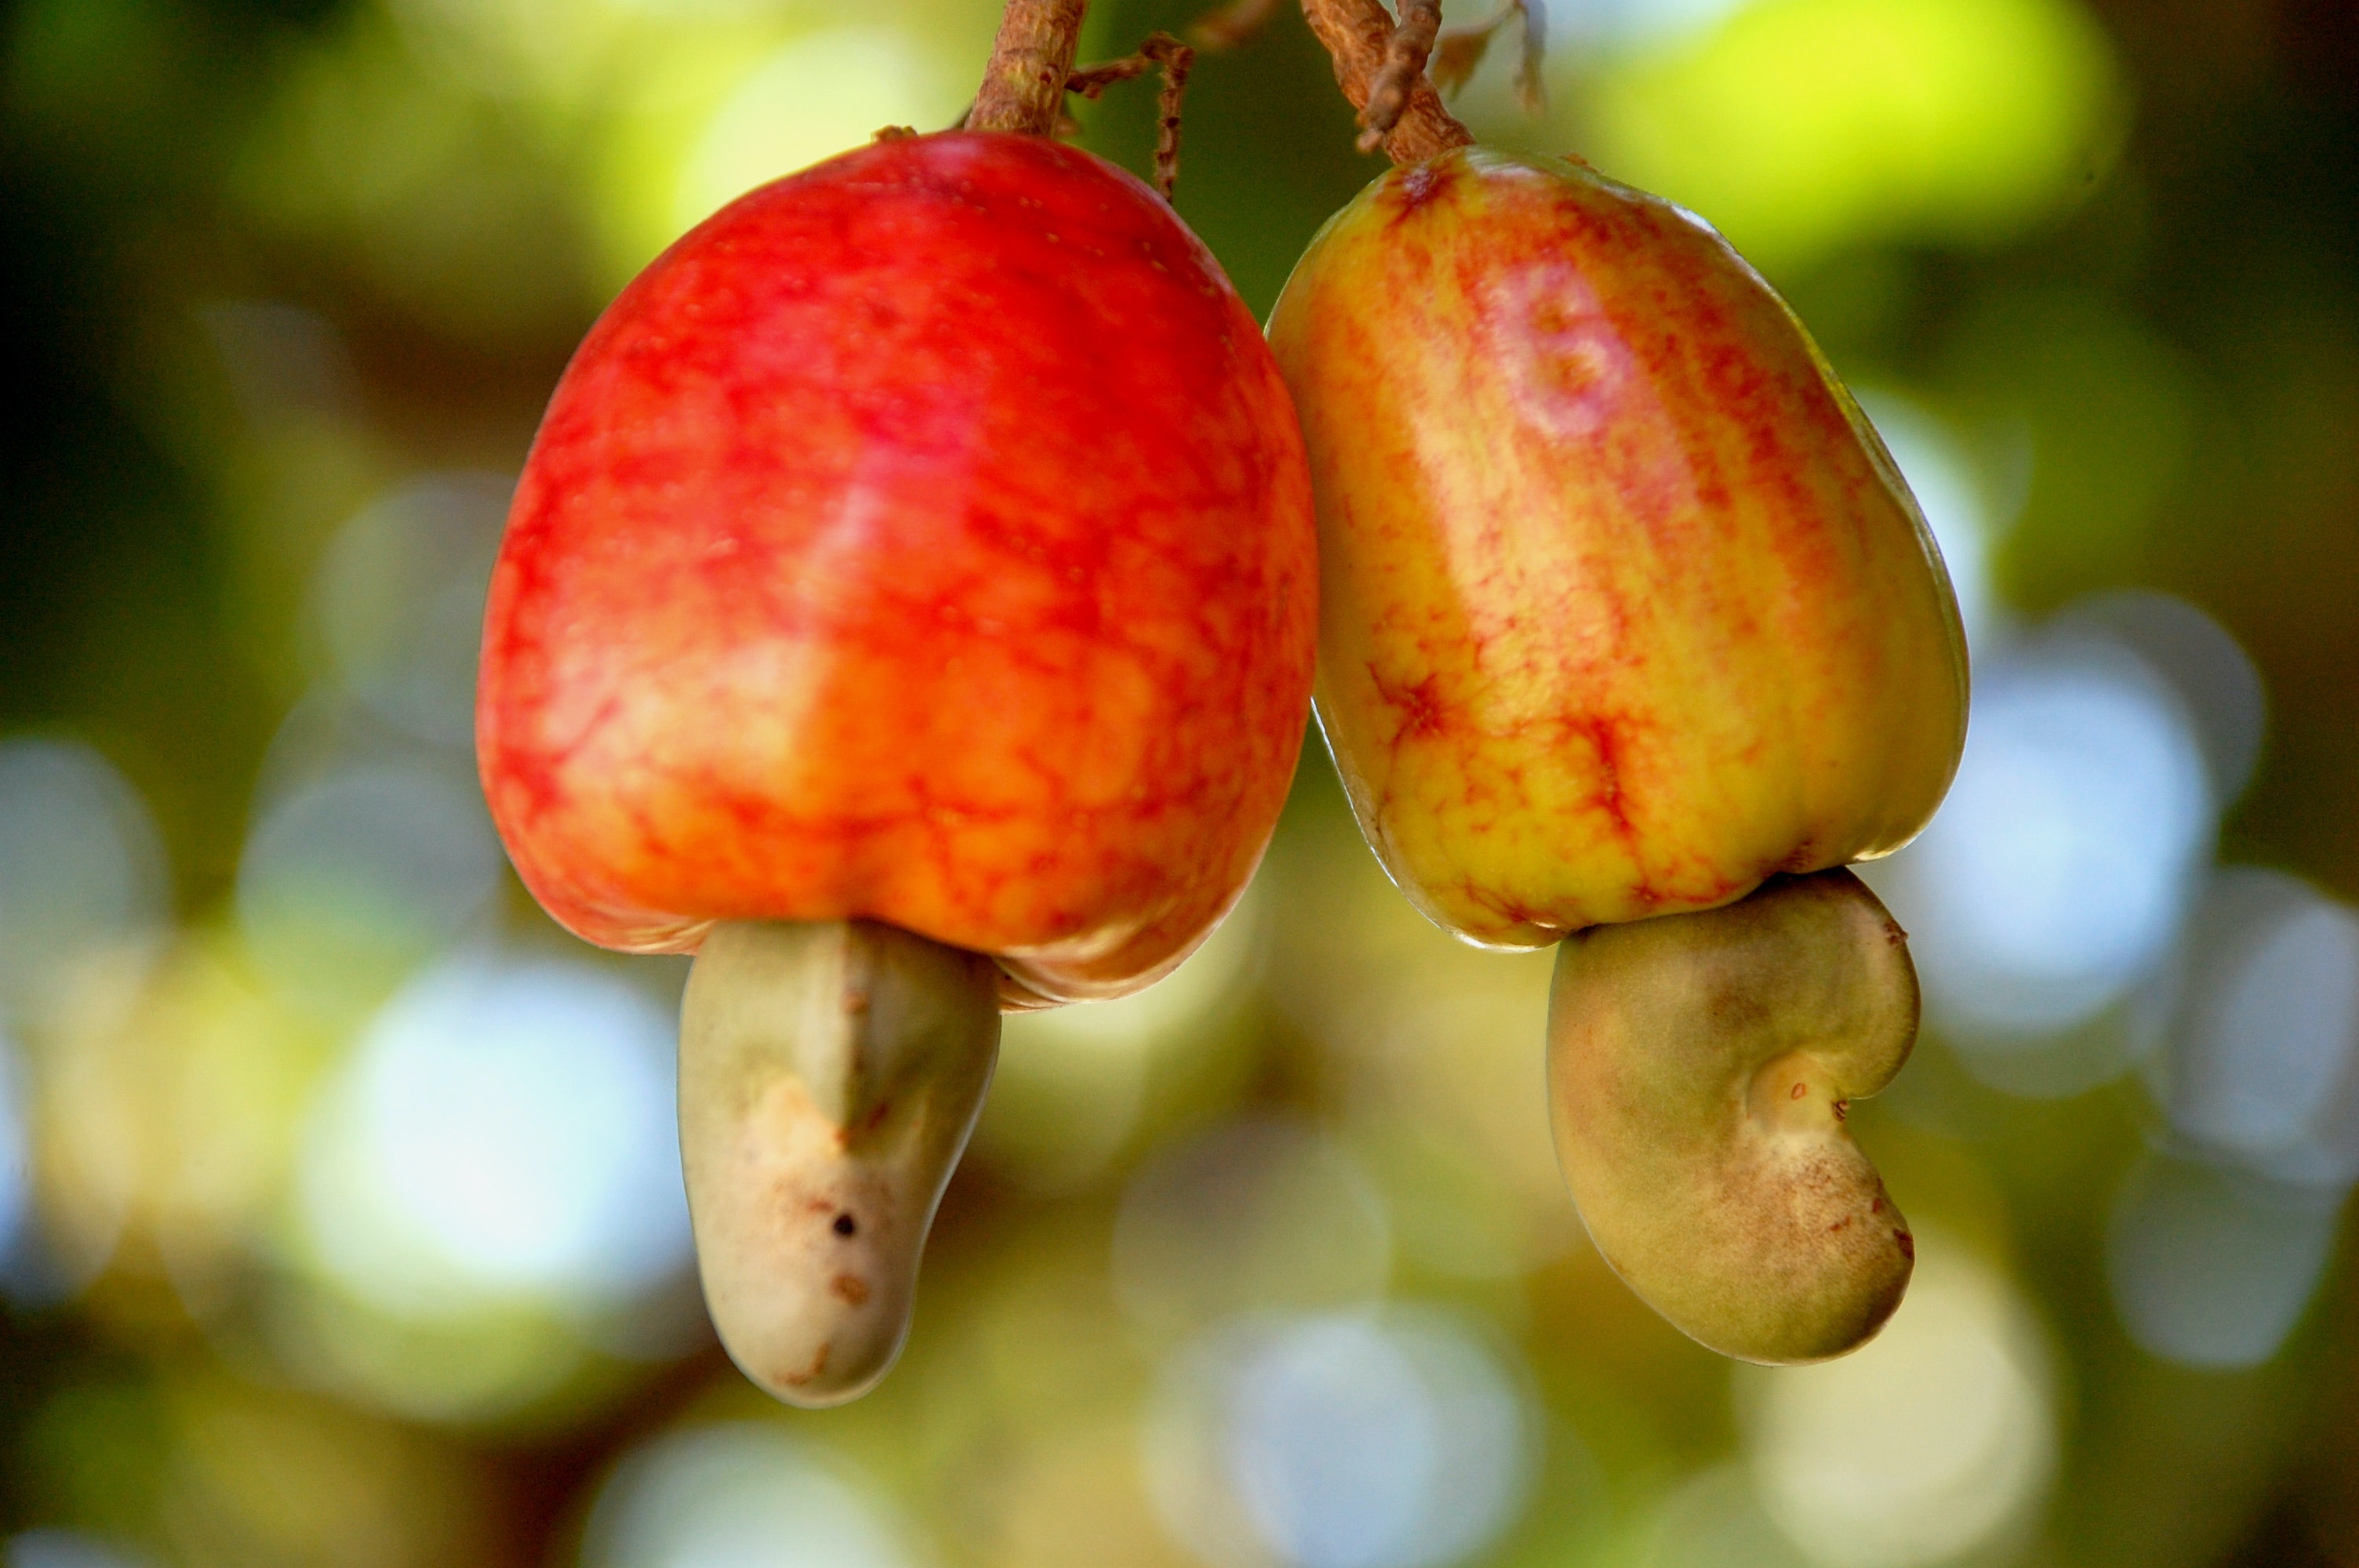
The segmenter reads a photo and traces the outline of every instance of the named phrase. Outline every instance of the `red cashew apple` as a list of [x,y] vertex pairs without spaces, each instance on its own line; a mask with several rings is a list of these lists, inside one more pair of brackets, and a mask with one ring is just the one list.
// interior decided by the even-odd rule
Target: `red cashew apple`
[[1296,417],[1259,330],[1210,254],[1144,183],[1047,137],[991,132],[886,139],[756,190],[691,232],[634,282],[594,327],[556,390],[524,473],[490,594],[478,708],[480,767],[497,827],[525,882],[556,919],[587,940],[630,952],[697,952],[682,1019],[682,1138],[707,1295],[726,1345],[754,1379],[798,1403],[833,1403],[872,1384],[898,1350],[925,1230],[979,1105],[997,1043],[997,1008],[1115,996],[1147,984],[1183,959],[1238,897],[1273,831],[1307,720],[1317,607],[1310,495]]

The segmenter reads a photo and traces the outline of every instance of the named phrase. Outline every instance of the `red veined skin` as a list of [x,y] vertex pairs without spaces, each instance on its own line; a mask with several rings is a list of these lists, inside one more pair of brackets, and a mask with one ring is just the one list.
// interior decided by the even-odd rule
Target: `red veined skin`
[[1271,320],[1271,340],[1302,416],[1320,513],[1322,619],[1318,712],[1362,826],[1397,883],[1436,923],[1484,946],[1538,947],[1585,926],[1729,904],[1777,871],[1809,872],[1891,852],[1922,828],[1947,790],[1964,736],[1967,665],[1954,601],[1931,536],[1882,444],[1783,301],[1712,229],[1688,212],[1573,163],[1462,147],[1384,175],[1329,222],[1296,267]]
[[490,595],[479,697],[478,758],[495,823],[525,882],[554,917],[587,940],[632,952],[692,951],[714,921],[873,919],[1000,960],[1010,1004],[1122,995],[1176,966],[1236,899],[1262,853],[1288,785],[1307,718],[1317,603],[1310,497],[1298,421],[1260,331],[1210,254],[1147,185],[1085,153],[1035,135],[954,133],[881,141],[756,189],[686,235],[615,299],[558,386],[522,478]]

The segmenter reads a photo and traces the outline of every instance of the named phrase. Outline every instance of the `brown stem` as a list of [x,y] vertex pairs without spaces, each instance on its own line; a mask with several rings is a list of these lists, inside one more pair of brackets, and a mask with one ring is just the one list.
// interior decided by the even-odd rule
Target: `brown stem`
[[1167,35],[1158,34],[1149,43],[1165,45],[1162,61],[1164,67],[1162,86],[1158,93],[1158,136],[1154,157],[1157,182],[1168,202],[1173,199],[1179,163],[1182,98],[1194,57],[1194,50]]
[[[1421,162],[1473,142],[1473,136],[1444,107],[1438,93],[1423,75],[1424,50],[1431,46],[1430,32],[1417,53],[1416,70],[1404,73],[1407,84],[1393,123],[1378,126],[1371,112],[1375,92],[1386,67],[1395,28],[1379,0],[1301,0],[1311,28],[1333,59],[1338,83],[1394,163],[1403,165]],[[1372,151],[1374,140],[1363,141]]]
[[1071,75],[1086,0],[1009,0],[978,97],[964,122],[966,129],[1052,135],[1061,114],[1067,81]]
[[1076,70],[1068,80],[1067,89],[1094,102],[1110,84],[1131,80],[1160,66],[1163,81],[1158,98],[1158,138],[1154,159],[1156,184],[1168,201],[1172,198],[1178,170],[1181,103],[1196,51],[1169,34],[1158,31],[1145,40],[1138,52],[1124,59]]
[[1440,27],[1440,0],[1398,0],[1399,19],[1387,43],[1384,63],[1371,87],[1360,118],[1365,128],[1357,142],[1361,152],[1374,152],[1402,117],[1413,85],[1424,79],[1426,66]]

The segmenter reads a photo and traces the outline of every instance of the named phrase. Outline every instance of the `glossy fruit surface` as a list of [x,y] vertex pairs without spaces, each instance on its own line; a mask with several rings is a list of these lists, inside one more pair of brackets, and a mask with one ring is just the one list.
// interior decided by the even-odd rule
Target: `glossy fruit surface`
[[1290,403],[1257,329],[1210,255],[1147,186],[1086,154],[1033,135],[953,134],[883,141],[749,193],[680,241],[614,302],[556,391],[523,477],[492,589],[478,707],[479,759],[496,822],[525,881],[556,917],[586,939],[633,951],[691,950],[713,921],[874,919],[1000,960],[1028,989],[1055,1000],[1122,993],[1175,964],[1236,897],[1262,851],[1288,784],[1307,713],[1317,591],[1307,474]]
[[1843,1354],[1875,1334],[1898,1304],[1914,1267],[1914,1239],[1875,1169],[1845,1129],[1850,1101],[1880,1092],[1905,1064],[1918,1032],[1919,991],[1904,934],[1851,871],[1771,880],[1743,901],[1709,912],[1591,928],[1568,937],[1559,951],[1549,1008],[1549,1084],[1558,1159],[1593,1241],[1619,1275],[1669,1321],[1713,1350],[1756,1361],[1789,1364]]
[[1777,871],[1808,871],[1891,851],[1922,827],[1946,790],[1963,735],[1966,666],[1955,607],[1931,537],[1880,442],[1781,299],[1707,225],[1679,209],[1577,166],[1464,148],[1383,176],[1328,224],[1298,265],[1270,323],[1271,341],[1302,416],[1320,514],[1322,606],[1318,711],[1364,829],[1398,883],[1439,924],[1486,945],[1538,946],[1587,925],[1727,903]]

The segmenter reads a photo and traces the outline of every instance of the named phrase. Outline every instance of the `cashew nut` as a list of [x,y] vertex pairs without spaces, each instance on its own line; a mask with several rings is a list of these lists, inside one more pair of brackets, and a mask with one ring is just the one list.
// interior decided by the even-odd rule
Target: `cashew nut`
[[1745,900],[1715,910],[1587,928],[1562,942],[1553,981],[1549,1025],[1550,1099],[1558,1157],[1590,1234],[1614,1271],[1671,1323],[1709,1347],[1749,1361],[1795,1364],[1842,1355],[1872,1336],[1899,1303],[1913,1267],[1914,1243],[1905,1221],[1843,1123],[1850,1102],[1880,1091],[1903,1065],[1916,1036],[1919,994],[1904,933],[1854,875],[1840,870],[1770,880]]
[[889,1368],[906,1338],[921,1252],[940,1195],[972,1130],[996,1058],[999,1038],[996,967],[987,958],[872,923],[727,922],[713,927],[695,962],[683,1000],[679,1078],[683,1162],[705,1299],[725,1348],[749,1378],[788,1403],[816,1407],[842,1403],[867,1390]]

